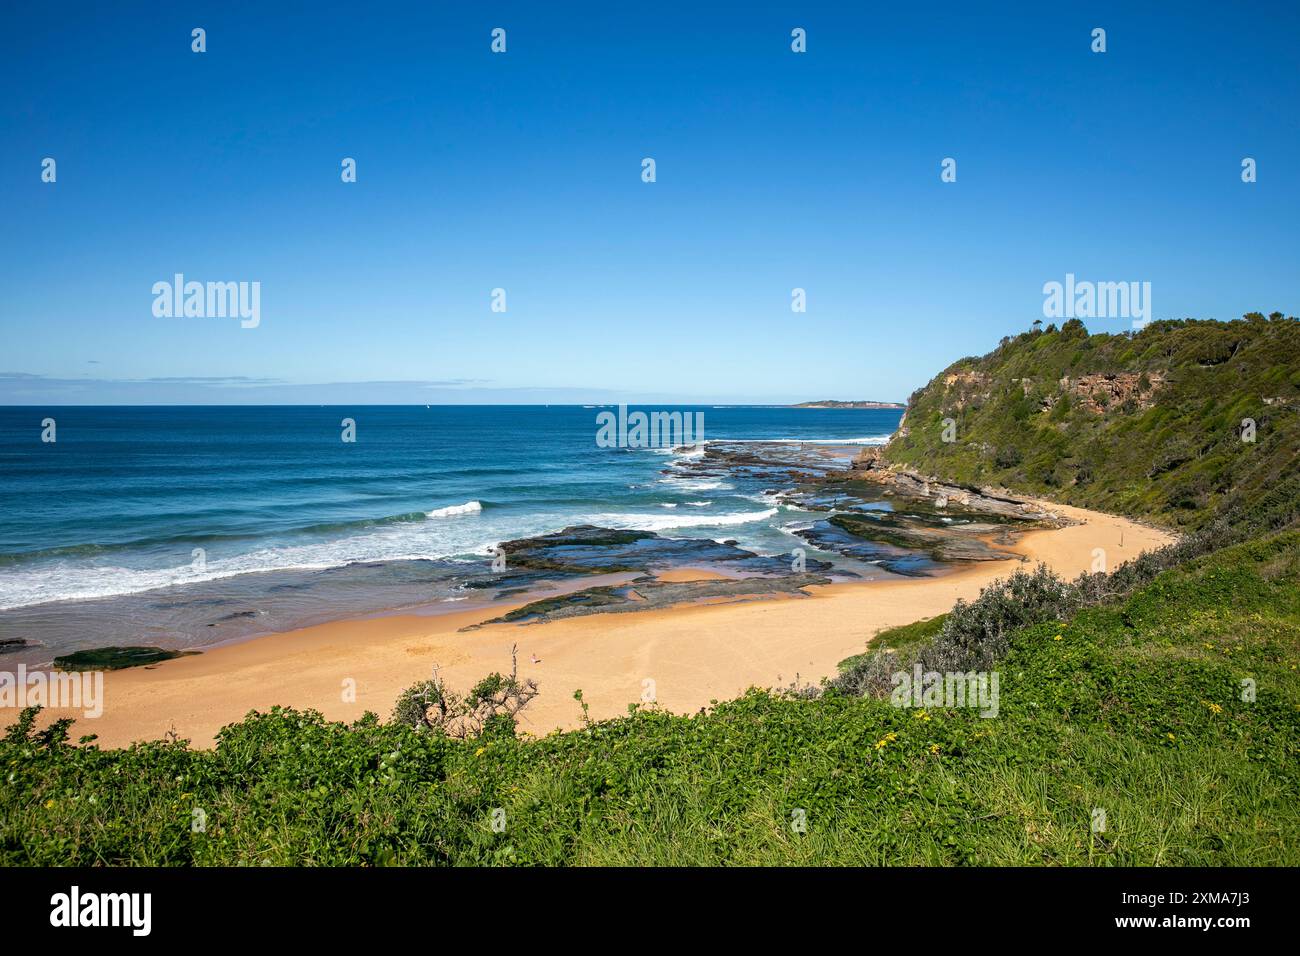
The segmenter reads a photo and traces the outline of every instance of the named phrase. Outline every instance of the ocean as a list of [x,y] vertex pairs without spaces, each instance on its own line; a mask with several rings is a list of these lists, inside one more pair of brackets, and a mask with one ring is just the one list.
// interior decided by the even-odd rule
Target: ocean
[[[734,542],[761,555],[788,553],[799,542],[788,533],[811,515],[771,500],[762,477],[703,477],[679,473],[672,448],[600,447],[597,417],[607,406],[186,407],[0,407],[0,640],[34,642],[13,657],[39,663],[74,648],[119,644],[198,647],[338,618],[407,609],[429,614],[482,597],[464,592],[464,575],[480,568],[498,543],[583,524]],[[703,414],[705,441],[800,441],[852,445],[882,444],[898,425],[900,410],[690,406],[670,410]],[[355,441],[344,441],[345,419],[354,421]]]

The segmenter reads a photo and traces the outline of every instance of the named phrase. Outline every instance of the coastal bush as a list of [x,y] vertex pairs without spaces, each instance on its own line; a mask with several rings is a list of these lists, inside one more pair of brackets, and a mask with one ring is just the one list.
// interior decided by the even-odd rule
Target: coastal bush
[[824,683],[827,688],[855,696],[887,696],[892,688],[892,676],[919,663],[925,671],[952,673],[989,670],[1008,653],[1012,633],[1027,626],[1069,617],[1084,603],[1078,590],[1040,563],[1032,572],[1018,571],[983,588],[974,602],[958,601],[944,619],[931,640],[901,651],[895,646],[885,646],[858,657],[838,675]]
[[461,695],[448,687],[435,665],[432,678],[413,685],[401,693],[395,705],[392,718],[396,723],[424,731],[433,731],[459,738],[476,738],[485,734],[513,736],[517,725],[516,717],[538,694],[537,683],[531,679],[521,682],[517,675],[517,645],[511,650],[512,666],[510,677],[495,672],[477,682],[467,694]]
[[927,670],[950,671],[988,670],[1007,653],[1011,633],[1025,626],[1068,617],[1081,605],[1077,591],[1041,563],[1031,572],[1017,571],[1008,578],[983,589],[977,599],[969,603],[959,600],[953,608],[933,644],[921,650],[918,656]]

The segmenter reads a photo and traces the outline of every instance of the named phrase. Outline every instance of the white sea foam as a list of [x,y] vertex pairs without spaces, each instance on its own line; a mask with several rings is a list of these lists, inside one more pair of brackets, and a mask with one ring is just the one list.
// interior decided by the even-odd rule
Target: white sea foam
[[671,515],[636,513],[595,515],[588,518],[588,523],[621,530],[663,531],[679,528],[726,526],[744,524],[768,519],[779,513],[775,507],[767,510],[756,512],[741,512],[717,515]]
[[689,459],[703,456],[707,440],[703,440],[693,445],[687,446],[679,446],[678,448],[672,449],[675,459]]
[[426,513],[426,518],[435,518],[448,517],[458,515],[478,513],[482,512],[482,504],[478,501],[470,501],[459,505],[455,505],[433,510]]
[[[209,556],[201,570],[186,562],[168,567],[133,567],[55,560],[7,570],[0,578],[0,610],[67,600],[83,600],[126,595],[178,585],[192,585],[256,573],[324,570],[359,563],[433,559],[481,559],[489,547],[484,543],[545,533],[572,523],[568,515],[553,513],[493,521],[484,514],[482,520],[431,520],[397,523],[344,537],[263,546],[241,554]],[[469,502],[429,513],[442,518],[480,514],[480,502]],[[188,559],[191,550],[182,547],[178,553]]]
[[139,569],[114,566],[69,569],[65,564],[30,569],[13,573],[0,595],[0,611],[63,600],[85,600],[134,594],[173,586],[199,584],[255,573],[282,571],[309,571],[324,570],[359,562],[408,560],[443,557],[437,554],[405,552],[386,548],[368,548],[353,539],[310,546],[267,548],[219,560],[209,560],[202,572],[188,565],[173,568]]
[[[195,585],[256,573],[321,571],[361,563],[418,560],[481,560],[490,548],[484,537],[495,532],[479,523],[431,521],[395,525],[372,533],[327,541],[261,548],[242,554],[209,559],[201,571],[188,564],[162,568],[137,568],[54,561],[19,569],[8,569],[0,582],[0,611],[60,601],[100,599],[135,594],[174,586]],[[590,515],[535,515],[525,525],[514,521],[495,530],[496,542],[557,531],[566,525],[588,523],[626,530],[666,531],[675,528],[726,526],[763,520],[776,514],[776,508],[763,511],[716,515],[700,514],[685,515],[673,512]]]
[[696,491],[729,490],[735,487],[717,479],[696,478],[672,475],[659,479],[659,482],[683,491]]
[[[629,530],[667,531],[676,528],[727,526],[764,520],[778,513],[776,508],[761,511],[720,514],[681,514],[671,509],[653,513],[576,514],[569,512],[536,513],[526,518],[490,519],[491,510],[474,520],[430,520],[398,523],[339,538],[259,547],[248,552],[226,556],[210,555],[201,571],[187,562],[168,567],[132,567],[54,560],[20,568],[9,568],[0,578],[0,611],[64,600],[86,600],[121,596],[181,585],[195,585],[254,573],[319,571],[360,563],[417,560],[482,560],[494,542],[549,533],[574,524],[593,524]],[[445,518],[481,513],[467,503],[432,512]],[[179,551],[188,558],[188,547]]]

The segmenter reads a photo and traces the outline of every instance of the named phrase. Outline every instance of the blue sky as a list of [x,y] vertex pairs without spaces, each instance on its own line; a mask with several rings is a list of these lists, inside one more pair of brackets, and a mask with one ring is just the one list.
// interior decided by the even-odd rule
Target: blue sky
[[[1249,310],[1300,312],[1300,76],[1295,69],[1296,4],[977,4],[358,4],[225,3],[10,5],[0,30],[0,404],[154,402],[797,401],[821,398],[901,400],[955,358],[984,352],[1042,315],[1042,283],[1065,278],[1151,282],[1155,317],[1234,318]],[[261,323],[153,316],[151,285],[180,271],[189,279],[261,282]],[[791,28],[807,29],[808,53],[790,52]],[[341,158],[357,159],[358,182],[340,182]],[[1241,159],[1256,158],[1259,182],[1241,183]],[[808,312],[791,313],[791,288],[807,289]],[[207,53],[191,53],[191,28],[207,29]],[[507,30],[507,54],[490,52],[492,28]],[[940,182],[942,158],[957,159],[957,183]],[[1107,29],[1107,53],[1091,53],[1091,29]],[[45,156],[58,160],[56,184],[39,181]],[[508,312],[490,312],[491,289],[506,289]],[[657,183],[641,182],[641,158],[657,160]],[[1128,328],[1126,320],[1094,320],[1093,330]]]

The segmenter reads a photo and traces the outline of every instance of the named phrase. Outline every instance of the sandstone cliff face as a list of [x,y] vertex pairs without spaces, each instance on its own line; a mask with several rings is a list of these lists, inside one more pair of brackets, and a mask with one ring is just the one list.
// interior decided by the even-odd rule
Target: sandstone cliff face
[[[1086,375],[1072,379],[1068,376],[1062,377],[1059,382],[1061,390],[1072,394],[1078,405],[1096,414],[1104,414],[1107,408],[1121,406],[1130,400],[1136,401],[1137,408],[1144,410],[1154,406],[1153,396],[1165,384],[1166,378],[1161,372],[1153,371],[1144,373],[1110,373]],[[1048,401],[1049,408],[1055,401]]]
[[971,369],[958,372],[946,374],[943,380],[946,401],[953,410],[960,411],[970,404],[985,401],[991,396],[991,379],[983,373]]
[[[1063,395],[1069,395],[1073,404],[1095,414],[1104,414],[1107,409],[1119,408],[1132,400],[1141,411],[1153,407],[1155,394],[1167,383],[1163,372],[1152,371],[1144,373],[1128,372],[1087,374],[1075,377],[1063,376],[1056,383],[1056,389],[1041,399],[1043,411],[1052,410]],[[963,370],[944,375],[942,381],[945,406],[952,411],[957,412],[992,399],[995,381],[989,375],[975,370]],[[1030,377],[1010,378],[1011,383],[1020,387],[1024,396],[1031,395],[1040,380]]]

